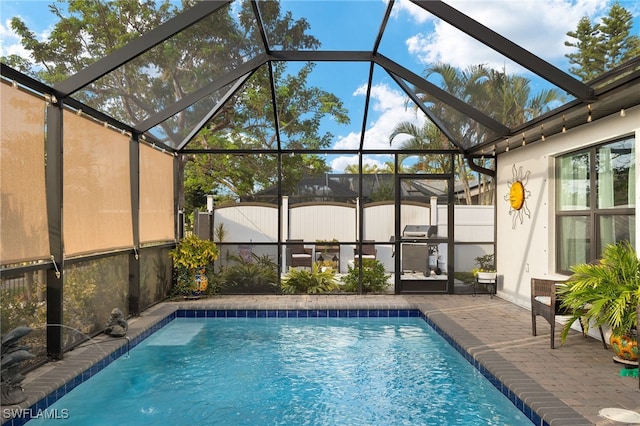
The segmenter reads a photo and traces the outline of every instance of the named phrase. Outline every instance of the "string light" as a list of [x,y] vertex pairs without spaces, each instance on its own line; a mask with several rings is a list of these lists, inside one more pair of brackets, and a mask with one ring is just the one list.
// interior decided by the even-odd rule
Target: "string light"
[[[592,113],[592,105],[588,103],[587,107],[588,111],[587,122],[588,123],[592,122],[593,118]],[[562,126],[561,133],[567,133],[566,121],[566,117],[563,113],[562,118]],[[544,132],[544,124],[541,124],[541,132],[540,139],[545,142],[546,138]],[[626,112],[624,108],[621,108],[619,113],[620,117],[626,117]],[[526,136],[523,131],[522,138],[522,146],[526,145]],[[506,147],[504,152],[509,152],[509,140],[507,139]]]

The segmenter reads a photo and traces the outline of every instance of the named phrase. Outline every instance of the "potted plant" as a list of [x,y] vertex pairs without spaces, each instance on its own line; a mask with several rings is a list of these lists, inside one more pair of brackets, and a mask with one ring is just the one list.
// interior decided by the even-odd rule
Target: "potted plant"
[[611,331],[610,344],[617,356],[626,360],[637,360],[638,355],[636,326],[637,320],[637,308],[640,303],[640,261],[635,250],[630,243],[626,241],[606,246],[599,262],[595,264],[578,264],[571,268],[573,275],[557,290],[562,300],[562,306],[568,309],[573,314],[563,328],[561,338],[564,343],[573,323],[577,320],[581,320],[586,333],[590,326],[607,325]]
[[486,280],[493,281],[497,278],[497,272],[494,265],[494,254],[492,253],[474,258],[476,263],[479,267],[473,270],[473,273],[480,283]]
[[174,272],[176,279],[176,287],[174,291],[185,296],[192,296],[197,297],[206,291],[208,286],[207,269],[210,263],[218,258],[219,252],[217,245],[211,241],[201,239],[194,235],[190,235],[179,242],[174,249],[169,251],[169,255],[173,261]]

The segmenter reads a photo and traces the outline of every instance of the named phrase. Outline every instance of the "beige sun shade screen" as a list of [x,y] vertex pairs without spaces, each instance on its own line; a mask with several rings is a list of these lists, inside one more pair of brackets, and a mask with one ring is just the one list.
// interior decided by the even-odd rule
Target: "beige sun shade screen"
[[131,206],[129,152],[129,137],[89,119],[65,110],[63,117],[63,148],[64,152],[63,191],[63,238],[66,257],[82,254],[109,251],[133,246]]
[[0,222],[0,260],[3,265],[48,259],[50,253],[48,233],[45,184],[44,142],[45,100],[3,83],[0,87],[0,92],[2,105],[0,127],[0,187],[1,191],[0,206],[1,213]]
[[175,240],[174,223],[174,174],[173,156],[143,144],[140,144],[140,212],[139,221],[140,243],[171,241]]

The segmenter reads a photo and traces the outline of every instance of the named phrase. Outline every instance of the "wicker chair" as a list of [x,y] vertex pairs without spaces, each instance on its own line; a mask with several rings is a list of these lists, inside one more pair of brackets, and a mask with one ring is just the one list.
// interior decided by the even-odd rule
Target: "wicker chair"
[[[533,278],[531,280],[531,302],[532,332],[533,336],[537,336],[536,321],[536,317],[541,316],[549,322],[550,326],[550,347],[554,350],[555,327],[556,323],[555,319],[556,315],[571,315],[571,312],[561,306],[561,300],[557,297],[556,286],[564,281]],[[603,332],[601,328],[599,328],[600,333],[605,350],[607,347]],[[585,336],[584,329],[582,322],[580,320],[580,325]]]
[[312,268],[313,261],[311,248],[305,248],[304,245],[303,240],[287,240],[287,265],[290,267],[305,267]]

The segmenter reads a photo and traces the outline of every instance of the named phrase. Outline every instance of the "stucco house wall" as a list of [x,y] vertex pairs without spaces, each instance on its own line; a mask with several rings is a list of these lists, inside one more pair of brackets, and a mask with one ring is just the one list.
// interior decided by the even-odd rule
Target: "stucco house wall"
[[[555,250],[555,159],[558,155],[618,139],[622,137],[635,135],[636,145],[640,140],[640,105],[625,111],[624,118],[618,113],[571,130],[564,134],[558,134],[541,141],[513,149],[498,156],[496,173],[497,185],[496,216],[496,239],[497,245],[496,260],[499,277],[498,293],[500,297],[530,309],[530,278],[535,277],[556,279],[567,277],[556,273]],[[519,211],[511,210],[508,198],[511,181],[525,177],[526,192],[525,207]],[[511,146],[519,144],[519,140],[513,140]],[[640,193],[636,192],[636,207]],[[636,241],[638,241],[638,229],[637,225],[636,230]],[[638,159],[636,155],[636,170],[638,170]],[[636,189],[638,186],[638,175],[636,175]],[[525,214],[528,209],[530,217]]]

